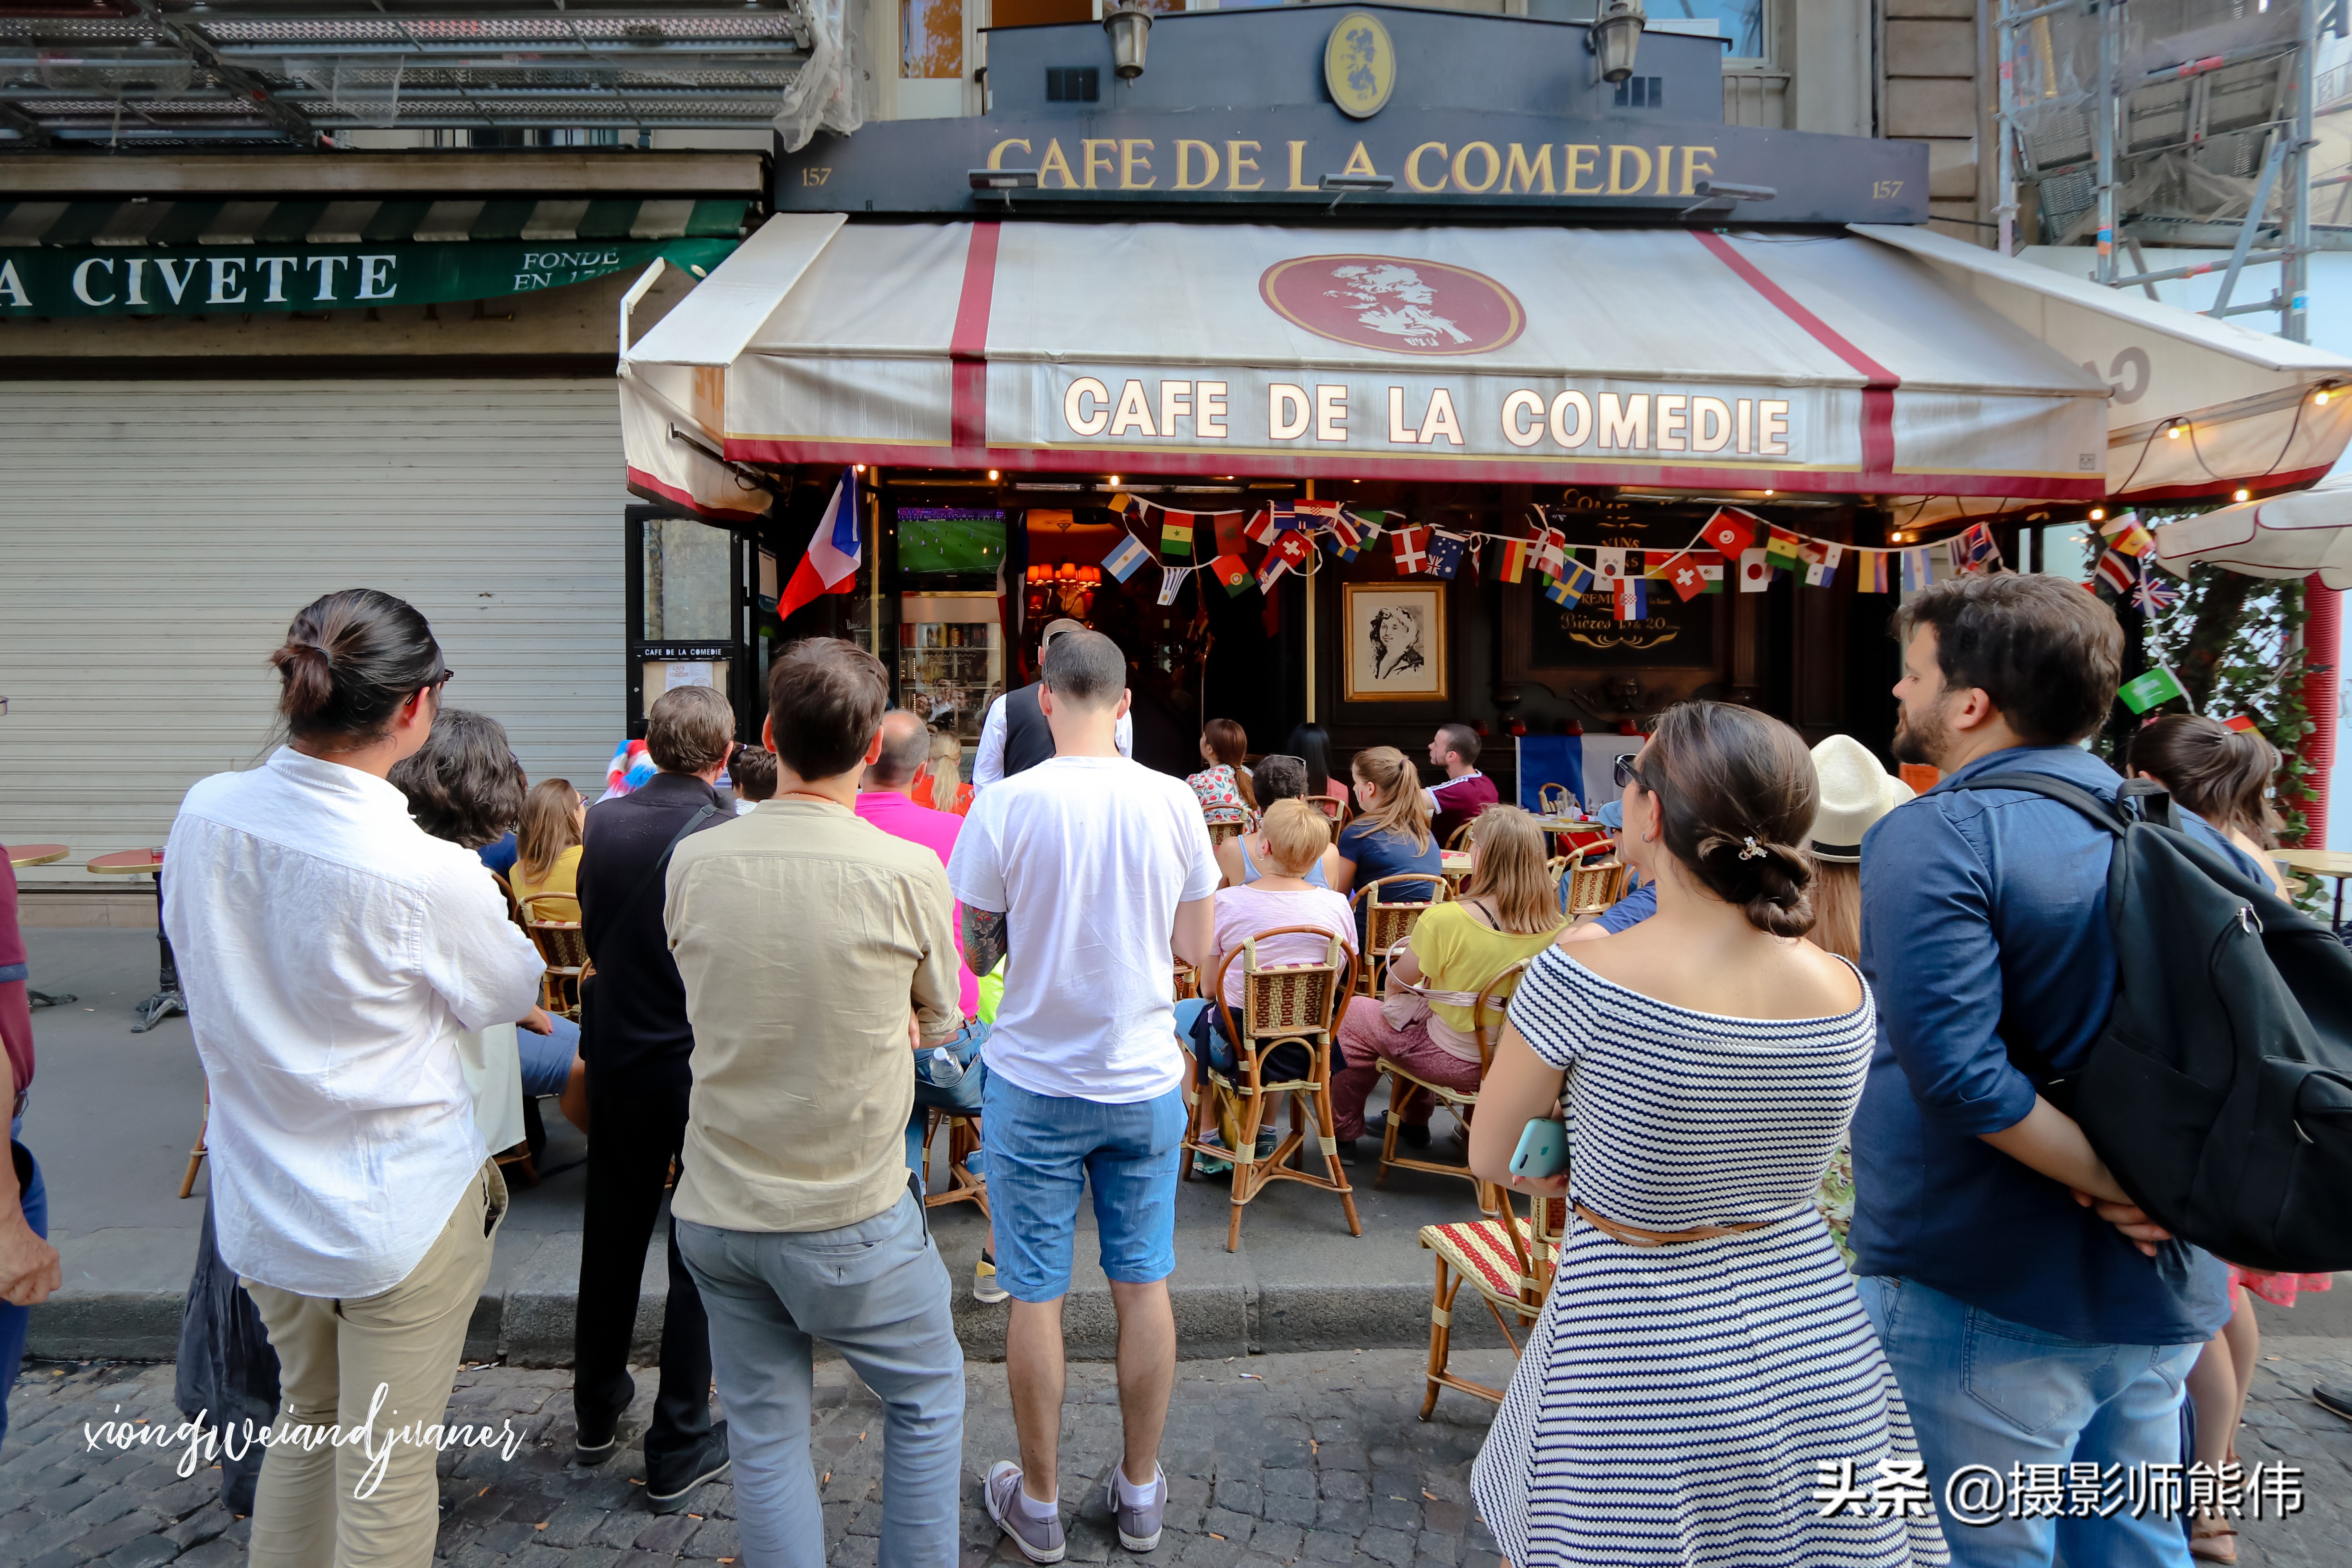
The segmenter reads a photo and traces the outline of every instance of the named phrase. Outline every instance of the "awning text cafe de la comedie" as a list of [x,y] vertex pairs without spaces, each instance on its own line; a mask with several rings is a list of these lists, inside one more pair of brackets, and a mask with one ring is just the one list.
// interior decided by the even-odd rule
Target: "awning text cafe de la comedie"
[[[991,34],[986,116],[870,124],[779,157],[774,217],[623,353],[621,385],[631,486],[646,500],[750,534],[789,572],[842,470],[855,468],[868,542],[857,595],[803,612],[807,629],[848,629],[892,659],[903,702],[971,739],[990,694],[1029,678],[1041,621],[1072,613],[1121,639],[1137,668],[1139,756],[1184,770],[1203,718],[1236,717],[1268,751],[1301,719],[1325,723],[1338,747],[1417,742],[1450,718],[1505,733],[1611,729],[1695,692],[1759,702],[1816,734],[1843,729],[1882,746],[1892,717],[1885,620],[1905,584],[1953,569],[1952,535],[2021,566],[2020,528],[2159,500],[2298,488],[2325,473],[2352,435],[2352,363],[2032,268],[1930,230],[1923,145],[1722,125],[1715,42],[1654,33],[1640,39],[1634,92],[1601,80],[1584,26],[1381,7],[1310,6],[1158,16],[1139,75],[1123,79],[1108,29],[1073,24]],[[748,700],[759,661],[748,647],[731,677]],[[658,646],[632,667],[659,684]]]

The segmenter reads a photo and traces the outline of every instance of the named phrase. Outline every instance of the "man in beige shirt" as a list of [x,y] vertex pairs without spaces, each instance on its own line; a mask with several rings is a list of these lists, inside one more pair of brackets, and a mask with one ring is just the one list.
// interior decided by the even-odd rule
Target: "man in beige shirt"
[[693,1086],[673,1216],[678,1247],[708,1308],[713,1370],[730,1425],[737,1515],[747,1562],[818,1568],[824,1562],[824,1522],[808,1455],[812,1339],[834,1344],[886,1405],[882,1562],[897,1565],[955,1563],[964,1385],[946,1270],[929,1236],[903,1156],[914,1091],[914,1052],[952,1037],[962,1023],[948,882],[937,855],[862,822],[854,810],[862,773],[878,753],[887,683],[880,662],[848,642],[812,638],[791,646],[771,668],[765,744],[779,756],[778,794],[745,815],[679,843],[667,873],[665,920],[694,1032]]

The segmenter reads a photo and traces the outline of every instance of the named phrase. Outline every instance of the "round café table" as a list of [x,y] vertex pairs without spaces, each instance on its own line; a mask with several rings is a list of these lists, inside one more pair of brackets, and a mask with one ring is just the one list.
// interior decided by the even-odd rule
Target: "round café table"
[[2273,852],[2273,858],[2295,869],[2333,879],[2336,884],[2332,928],[2340,933],[2344,924],[2345,880],[2352,876],[2352,851],[2334,851],[2320,849],[2294,848]]
[[185,1013],[185,1005],[180,990],[175,961],[162,924],[162,892],[160,873],[164,856],[160,847],[115,852],[96,857],[86,863],[86,870],[94,875],[153,875],[157,901],[157,931],[160,955],[158,992],[137,1005],[138,1021],[131,1032],[143,1033],[174,1012]]
[[[65,858],[69,852],[68,847],[61,844],[27,844],[8,847],[6,852],[11,868],[50,864]],[[26,994],[28,1004],[34,1007],[55,1006],[75,1003],[79,998],[71,994],[53,995],[28,988]]]

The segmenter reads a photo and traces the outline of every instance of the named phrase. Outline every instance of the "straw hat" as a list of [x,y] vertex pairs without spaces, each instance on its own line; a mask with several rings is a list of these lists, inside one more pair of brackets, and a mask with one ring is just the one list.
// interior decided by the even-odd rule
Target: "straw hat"
[[1812,829],[1811,854],[1821,861],[1852,864],[1859,862],[1861,840],[1868,828],[1889,811],[1915,797],[1915,790],[1887,773],[1870,751],[1849,736],[1835,733],[1811,751],[1819,780],[1819,807]]

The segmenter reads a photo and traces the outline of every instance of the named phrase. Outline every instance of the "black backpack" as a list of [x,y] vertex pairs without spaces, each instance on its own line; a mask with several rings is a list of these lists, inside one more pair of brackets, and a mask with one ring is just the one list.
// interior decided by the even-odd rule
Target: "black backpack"
[[2012,1045],[2012,1058],[2053,1104],[2074,1118],[2120,1184],[2150,1216],[2179,1237],[2235,1264],[2264,1270],[2326,1272],[2352,1267],[2352,950],[2181,826],[2168,793],[2145,781],[2126,783],[2113,805],[2088,790],[2045,775],[2000,773],[1970,780],[1967,788],[2010,788],[2062,802],[2117,837],[2108,873],[2107,908],[2120,970],[2115,1008],[2076,1079],[2053,1079],[2047,1065]]

